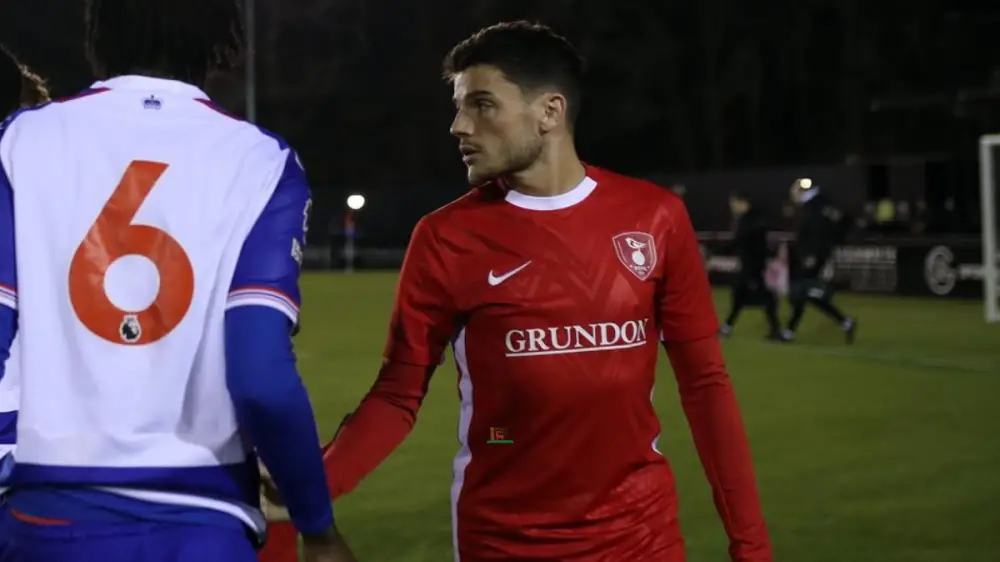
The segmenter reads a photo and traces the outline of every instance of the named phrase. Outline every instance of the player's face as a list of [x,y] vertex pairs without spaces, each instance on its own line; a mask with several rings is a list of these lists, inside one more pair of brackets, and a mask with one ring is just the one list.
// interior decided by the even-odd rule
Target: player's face
[[508,80],[499,69],[486,65],[472,66],[454,77],[454,99],[457,111],[450,132],[461,141],[459,145],[470,183],[477,184],[525,170],[539,159],[543,147],[538,104],[526,99],[520,87]]
[[745,201],[736,197],[732,197],[729,201],[730,210],[734,216],[739,216],[745,213],[748,207],[748,203]]

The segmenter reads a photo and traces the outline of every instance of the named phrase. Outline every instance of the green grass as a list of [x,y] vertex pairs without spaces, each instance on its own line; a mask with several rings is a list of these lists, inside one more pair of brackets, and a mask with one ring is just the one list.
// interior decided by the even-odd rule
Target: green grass
[[[747,310],[724,349],[751,439],[762,500],[778,560],[798,562],[997,562],[1000,553],[1000,325],[984,325],[981,304],[843,296],[839,303],[861,319],[857,344],[845,347],[838,329],[814,310],[808,312],[797,344],[780,346],[764,343],[762,313]],[[452,457],[457,450],[457,403],[454,366],[450,359],[436,377],[412,435],[358,490],[338,503],[339,523],[362,560],[437,562],[451,560],[449,491]],[[304,328],[297,340],[300,367],[307,380],[322,431],[331,435],[343,414],[352,411],[373,381],[379,367],[396,278],[394,274],[309,275],[304,278]],[[659,445],[676,472],[683,526],[691,562],[727,561],[726,541],[684,419],[667,361],[661,361],[656,406],[665,429]],[[727,306],[725,293],[719,291],[717,304],[722,312]]]

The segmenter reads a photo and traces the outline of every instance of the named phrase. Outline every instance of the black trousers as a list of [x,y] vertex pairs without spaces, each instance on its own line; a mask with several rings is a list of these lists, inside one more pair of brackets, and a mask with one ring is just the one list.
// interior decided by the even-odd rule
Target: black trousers
[[807,304],[811,303],[833,320],[839,323],[844,323],[848,319],[841,310],[832,304],[832,300],[834,292],[832,285],[817,275],[806,275],[793,279],[791,283],[788,298],[792,308],[792,314],[789,322],[788,329],[794,332],[799,326]]
[[740,299],[745,306],[764,306],[769,302],[775,300],[775,296],[767,287],[765,281],[765,272],[762,270],[750,272],[746,274],[742,273],[738,276],[732,288],[732,294],[734,299]]
[[732,299],[731,309],[726,321],[726,325],[733,327],[743,308],[747,306],[764,308],[772,335],[776,334],[781,330],[777,319],[777,300],[773,292],[766,286],[764,269],[755,269],[750,271],[741,272],[733,284],[731,293]]

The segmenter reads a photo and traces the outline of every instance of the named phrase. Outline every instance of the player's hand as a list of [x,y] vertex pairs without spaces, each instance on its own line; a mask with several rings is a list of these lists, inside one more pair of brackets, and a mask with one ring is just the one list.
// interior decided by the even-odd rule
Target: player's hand
[[261,484],[260,499],[260,505],[267,521],[272,522],[281,522],[290,521],[290,516],[279,491],[273,479],[264,465],[260,463],[259,467]]
[[316,535],[303,536],[303,544],[304,562],[357,562],[357,559],[351,551],[344,538],[335,527],[331,526],[326,532]]

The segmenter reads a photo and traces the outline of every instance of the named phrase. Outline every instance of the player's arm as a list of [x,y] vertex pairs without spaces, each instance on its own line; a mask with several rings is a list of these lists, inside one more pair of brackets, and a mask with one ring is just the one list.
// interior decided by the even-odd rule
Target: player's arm
[[[17,306],[17,270],[16,263],[13,189],[6,168],[9,161],[6,156],[10,139],[5,139],[7,128],[13,119],[13,115],[4,122],[0,122],[0,378],[4,375],[6,362],[10,354],[10,349],[17,330],[18,317]],[[4,422],[0,414],[0,423]]]
[[290,333],[297,322],[300,299],[298,284],[300,266],[292,248],[304,245],[304,215],[311,195],[304,174],[291,152],[273,194],[245,241],[233,278],[225,319],[227,382],[241,429],[247,436],[285,499],[293,524],[304,536],[319,536],[332,530],[333,516],[321,455],[316,446],[319,439],[309,398],[297,371]]
[[425,218],[415,228],[401,270],[383,363],[375,383],[325,454],[330,489],[335,498],[354,489],[361,480],[370,473],[402,442],[412,429],[432,376],[456,328],[457,315],[442,258],[443,254],[433,227]]
[[730,540],[730,552],[733,560],[740,562],[771,562],[772,554],[758,496],[747,437],[717,336],[717,320],[707,276],[702,265],[695,234],[683,204],[679,199],[670,198],[667,203],[672,222],[665,237],[663,278],[657,292],[659,329],[678,383],[683,408],[691,429],[699,456],[713,491],[713,498]]

